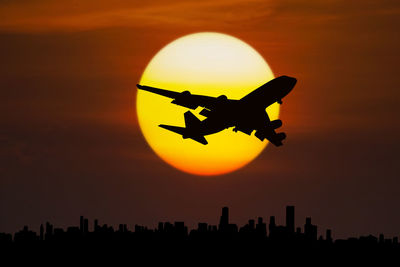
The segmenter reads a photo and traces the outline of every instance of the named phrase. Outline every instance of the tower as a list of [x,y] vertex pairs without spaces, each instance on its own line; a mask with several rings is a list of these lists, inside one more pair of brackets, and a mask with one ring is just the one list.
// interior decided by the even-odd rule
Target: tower
[[304,233],[307,240],[309,240],[313,241],[317,240],[317,226],[312,224],[311,222],[311,218],[309,217],[307,217],[306,220],[306,224],[304,226]]
[[99,227],[98,222],[98,221],[96,218],[94,221],[94,231],[97,231]]
[[220,218],[219,229],[220,230],[226,230],[228,228],[229,222],[229,211],[228,207],[223,207],[222,210],[222,214]]
[[295,207],[293,206],[287,206],[286,209],[286,226],[288,233],[293,234],[295,230]]
[[84,217],[82,216],[80,216],[80,224],[79,228],[82,234],[84,231]]
[[266,225],[263,221],[263,219],[264,218],[260,217],[258,218],[258,222],[256,226],[256,231],[260,237],[265,237],[267,233],[266,229]]
[[332,233],[330,229],[327,229],[326,232],[326,242],[327,240],[330,244],[332,241]]

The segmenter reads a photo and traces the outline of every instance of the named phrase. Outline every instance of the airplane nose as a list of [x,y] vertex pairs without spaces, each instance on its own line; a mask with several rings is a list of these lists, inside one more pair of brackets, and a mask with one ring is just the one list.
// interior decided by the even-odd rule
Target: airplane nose
[[293,88],[296,84],[297,83],[297,79],[295,78],[291,78],[291,84]]
[[293,89],[297,82],[297,79],[292,77],[288,77],[287,75],[287,82],[286,91],[285,95],[289,94]]

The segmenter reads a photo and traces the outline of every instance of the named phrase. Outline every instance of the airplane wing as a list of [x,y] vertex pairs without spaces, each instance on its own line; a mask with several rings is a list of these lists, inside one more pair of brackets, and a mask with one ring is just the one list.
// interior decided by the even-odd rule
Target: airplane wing
[[265,112],[264,116],[264,124],[263,126],[258,128],[255,133],[254,135],[262,141],[266,139],[270,142],[276,146],[280,146],[283,145],[282,141],[286,138],[286,134],[284,132],[276,133],[275,129],[276,129],[282,126],[282,122],[281,120],[277,120],[271,121],[267,113],[268,112]]
[[282,141],[286,138],[286,134],[284,132],[278,133],[274,132],[276,131],[272,129],[267,131],[264,131],[262,135],[258,132],[260,131],[256,131],[255,136],[262,140],[265,138],[270,142],[276,146],[280,146],[283,145]]
[[200,95],[196,95],[192,94],[188,91],[178,92],[157,88],[148,86],[145,86],[137,84],[138,89],[146,91],[160,95],[173,99],[171,103],[185,107],[191,109],[195,109],[200,106],[209,110],[213,110],[218,103],[218,98],[214,97]]
[[266,139],[270,142],[276,146],[280,146],[283,145],[282,141],[286,138],[286,134],[282,132],[277,134],[275,130],[276,129],[283,125],[281,120],[277,120],[271,121],[266,111],[260,112],[250,120],[249,119],[244,122],[238,124],[233,130],[234,132],[240,131],[250,136],[255,129],[255,136],[262,141]]

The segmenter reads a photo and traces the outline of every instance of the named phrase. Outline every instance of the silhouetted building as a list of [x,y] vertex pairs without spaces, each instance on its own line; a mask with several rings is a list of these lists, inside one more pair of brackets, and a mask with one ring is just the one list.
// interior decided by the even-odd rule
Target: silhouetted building
[[29,226],[24,226],[22,230],[14,234],[14,242],[19,243],[33,243],[38,240],[38,238],[35,232],[29,230],[28,227]]
[[0,246],[7,246],[11,245],[13,240],[12,241],[12,236],[11,234],[1,233],[0,234]]
[[164,226],[163,222],[159,222],[158,225],[158,229],[157,227],[158,232],[162,233],[163,231],[164,233]]
[[94,221],[94,231],[98,231],[99,227],[98,221],[96,218]]
[[304,230],[305,238],[310,241],[314,241],[317,240],[317,226],[311,224],[311,219],[312,218],[308,217],[306,219],[306,224],[304,226]]
[[208,227],[208,231],[211,232],[217,232],[217,226],[215,225],[209,225]]
[[331,242],[332,242],[332,234],[330,229],[327,229],[326,232],[326,241]]
[[175,222],[174,225],[175,234],[180,235],[178,236],[182,236],[182,237],[187,235],[187,227],[185,227],[184,222]]
[[165,222],[164,225],[164,231],[167,233],[172,233],[173,231],[173,227],[171,223],[167,222]]
[[44,228],[42,223],[40,226],[40,240],[43,241],[44,239]]
[[208,228],[208,224],[206,223],[198,223],[198,232],[201,233],[206,233]]
[[255,222],[252,218],[250,221],[249,219],[248,226],[249,224],[249,229],[251,232],[255,231]]
[[88,219],[84,219],[83,232],[84,234],[85,232],[85,234],[89,232],[88,225]]
[[263,221],[263,219],[264,218],[260,217],[258,218],[258,222],[256,226],[256,231],[259,236],[263,238],[266,237],[267,233],[266,229],[266,225]]
[[269,227],[269,231],[270,235],[273,234],[274,231],[276,226],[275,220],[275,216],[270,216]]
[[[64,230],[61,228],[55,228],[54,231],[54,237],[56,238],[64,235]],[[79,231],[78,227],[68,227],[67,230],[71,228],[73,228],[75,229],[71,231],[70,229],[70,232],[74,232],[77,233],[77,237],[78,236],[80,231]]]
[[288,231],[289,234],[293,234],[295,230],[295,207],[293,206],[287,206],[286,209],[286,227]]
[[46,240],[50,240],[52,238],[53,232],[53,226],[48,222],[46,222],[46,229],[45,238]]
[[82,216],[80,216],[80,223],[79,228],[82,233],[84,232],[84,217]]
[[229,211],[228,207],[223,207],[222,210],[222,214],[220,218],[219,229],[221,231],[227,231],[227,230],[229,223]]

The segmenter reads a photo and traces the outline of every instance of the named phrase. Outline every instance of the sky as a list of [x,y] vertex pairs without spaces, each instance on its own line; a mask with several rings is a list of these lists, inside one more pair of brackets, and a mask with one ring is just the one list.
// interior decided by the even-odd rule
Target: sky
[[[296,225],[302,227],[308,215],[319,228],[319,235],[327,228],[333,229],[333,238],[383,233],[391,237],[400,233],[399,118],[400,93],[398,89],[400,3],[396,1],[295,0],[291,1],[264,0],[144,1],[100,1],[0,0],[0,215],[0,232],[13,232],[28,224],[36,231],[40,224],[49,221],[60,227],[78,224],[80,215],[112,225],[122,223],[155,226],[158,221],[185,221],[191,228],[199,221],[217,224],[221,207],[229,205],[232,223],[244,224],[249,218],[277,216],[277,222],[283,224],[286,205],[296,205]],[[214,31],[233,35],[253,46],[268,62],[276,76],[285,75],[296,77],[299,82],[281,107],[282,128],[288,136],[283,147],[268,146],[256,160],[234,173],[208,178],[183,173],[167,165],[150,149],[140,131],[135,109],[136,84],[148,62],[163,46],[184,35],[202,31]]]

